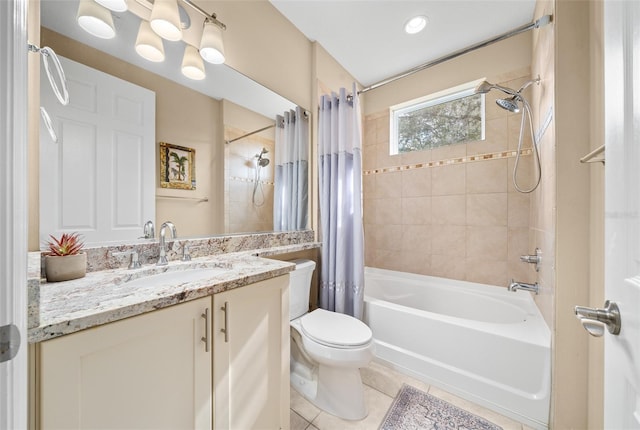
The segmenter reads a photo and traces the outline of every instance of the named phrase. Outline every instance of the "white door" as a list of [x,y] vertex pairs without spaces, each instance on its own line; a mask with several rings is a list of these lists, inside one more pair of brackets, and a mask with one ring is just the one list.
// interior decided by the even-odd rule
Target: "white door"
[[640,1],[605,1],[605,142],[606,146],[605,231],[606,260],[605,273],[605,297],[618,305],[621,317],[621,330],[618,336],[605,333],[605,429],[640,429],[640,24]]
[[58,138],[57,144],[43,128],[40,135],[40,241],[45,243],[50,234],[57,235],[63,232],[79,231],[87,243],[95,243],[136,239],[143,235],[143,226],[147,220],[155,220],[155,93],[151,91],[65,58],[60,58],[67,80],[69,91],[69,105],[63,106],[58,102],[50,88],[45,74],[41,73],[41,103],[49,113]]
[[34,55],[27,52],[27,0],[0,1],[0,90],[0,146],[2,153],[0,160],[0,243],[0,430],[23,429],[27,427],[27,333],[26,314],[27,306],[26,291],[27,253],[27,162],[26,158],[27,134],[27,55]]

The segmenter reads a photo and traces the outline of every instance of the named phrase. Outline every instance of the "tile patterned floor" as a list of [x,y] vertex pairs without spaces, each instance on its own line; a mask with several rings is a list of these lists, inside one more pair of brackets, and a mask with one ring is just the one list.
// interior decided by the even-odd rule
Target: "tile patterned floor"
[[377,430],[385,416],[388,409],[403,383],[409,384],[490,421],[500,426],[505,430],[531,430],[529,427],[502,415],[448,393],[442,390],[402,374],[378,363],[373,362],[366,368],[361,369],[362,379],[365,385],[365,397],[369,410],[369,415],[361,421],[348,421],[340,419],[320,410],[305,399],[291,387],[291,407],[290,430]]

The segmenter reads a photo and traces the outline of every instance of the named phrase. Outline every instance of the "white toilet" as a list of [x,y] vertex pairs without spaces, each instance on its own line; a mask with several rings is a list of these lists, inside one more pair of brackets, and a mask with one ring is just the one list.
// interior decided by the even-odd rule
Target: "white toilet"
[[308,260],[293,260],[297,267],[290,275],[290,308],[291,350],[290,373],[292,386],[307,399],[322,410],[347,420],[360,420],[367,416],[368,411],[364,399],[364,391],[359,369],[369,364],[373,357],[373,347],[372,332],[369,327],[359,320],[348,315],[317,309],[309,313],[308,304],[312,274],[315,268],[315,262]]

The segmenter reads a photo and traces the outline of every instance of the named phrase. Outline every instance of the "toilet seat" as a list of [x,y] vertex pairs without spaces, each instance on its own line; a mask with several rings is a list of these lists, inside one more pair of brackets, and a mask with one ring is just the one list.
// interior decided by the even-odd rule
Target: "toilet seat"
[[317,343],[334,348],[357,348],[366,345],[372,341],[372,331],[368,326],[359,320],[351,316],[322,309],[317,309],[312,312],[301,317],[300,322],[302,333]]

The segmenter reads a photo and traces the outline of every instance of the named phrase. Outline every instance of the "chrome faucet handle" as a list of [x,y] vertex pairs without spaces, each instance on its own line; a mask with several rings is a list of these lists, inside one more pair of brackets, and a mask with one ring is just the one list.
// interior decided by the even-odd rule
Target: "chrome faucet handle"
[[130,263],[128,267],[128,269],[137,269],[141,267],[141,264],[139,260],[139,256],[138,252],[134,250],[134,251],[131,252],[131,258]]
[[112,252],[111,254],[115,257],[119,256],[130,255],[131,257],[130,262],[128,266],[128,269],[137,269],[141,267],[141,264],[139,260],[139,254],[136,250],[132,250],[130,251],[122,251]]
[[535,254],[533,255],[521,255],[520,258],[521,261],[527,263],[531,264],[535,264],[535,268],[536,272],[538,272],[540,268],[541,260],[541,254],[542,252],[539,247],[535,249]]
[[155,230],[153,221],[149,220],[144,224],[143,229],[143,233],[144,235],[138,238],[140,238],[151,239],[155,237]]
[[191,261],[189,246],[186,242],[183,246],[182,251],[182,256],[181,260],[184,261]]

